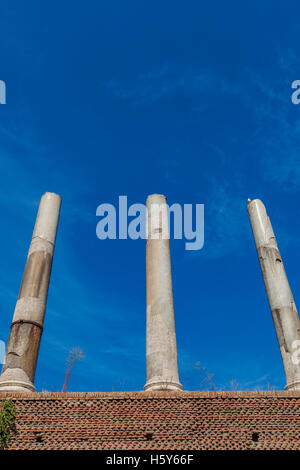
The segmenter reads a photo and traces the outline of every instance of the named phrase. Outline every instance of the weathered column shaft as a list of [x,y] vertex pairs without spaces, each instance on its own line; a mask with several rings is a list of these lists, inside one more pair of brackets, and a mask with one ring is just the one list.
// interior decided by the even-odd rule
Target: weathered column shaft
[[168,218],[166,199],[164,195],[153,194],[147,198],[147,235],[146,258],[147,306],[147,335],[146,346],[147,352],[146,357],[147,361],[147,381],[144,390],[181,390],[182,386],[179,382],[176,338],[174,313],[170,256]]
[[286,378],[287,384],[285,388],[291,390],[300,390],[300,362],[297,354],[300,344],[300,323],[296,307],[283,264],[272,227],[264,205],[260,200],[256,199],[249,202],[247,207],[253,232],[259,260],[262,272],[269,303],[276,331],[282,357]]
[[41,199],[24,273],[18,298],[14,313],[13,320],[6,350],[6,355],[0,379],[0,391],[35,391],[34,380],[37,361],[44,320],[52,263],[56,235],[61,203],[61,199],[59,195],[52,193],[45,193]]

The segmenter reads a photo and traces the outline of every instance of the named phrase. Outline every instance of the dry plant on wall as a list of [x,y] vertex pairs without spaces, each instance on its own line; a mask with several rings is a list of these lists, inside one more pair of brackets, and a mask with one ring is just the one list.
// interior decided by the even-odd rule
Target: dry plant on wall
[[72,349],[71,349],[68,356],[64,383],[62,392],[66,392],[66,391],[71,373],[72,370],[75,363],[80,361],[84,358],[83,353],[81,349],[77,347]]

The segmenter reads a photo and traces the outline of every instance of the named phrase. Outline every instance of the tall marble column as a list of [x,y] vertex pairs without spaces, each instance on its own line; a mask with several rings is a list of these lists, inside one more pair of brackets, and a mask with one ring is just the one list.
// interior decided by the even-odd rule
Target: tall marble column
[[288,281],[272,227],[264,205],[258,198],[252,201],[249,198],[247,207],[254,237],[269,303],[276,331],[286,376],[286,390],[300,390],[300,354],[296,352],[300,350],[300,323],[296,307]]
[[34,380],[44,320],[52,262],[61,203],[61,197],[53,193],[45,193],[41,199],[21,286],[15,309],[6,351],[6,355],[0,379],[0,391],[17,391],[26,392],[35,391]]
[[182,386],[179,382],[176,338],[173,299],[170,254],[168,218],[166,199],[164,195],[154,194],[147,197],[147,235],[146,258],[147,308],[147,337],[146,344],[147,380],[144,391],[156,390],[181,390]]

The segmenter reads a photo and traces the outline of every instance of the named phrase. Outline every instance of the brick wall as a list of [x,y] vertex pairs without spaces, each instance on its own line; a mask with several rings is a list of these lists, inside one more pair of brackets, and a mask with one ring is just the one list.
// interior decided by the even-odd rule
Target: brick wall
[[267,391],[269,392],[135,392],[113,393],[44,393],[18,394],[0,393],[0,399],[11,398],[15,404],[16,414],[16,431],[11,440],[9,449],[103,449],[111,450],[138,449],[188,450],[203,449],[300,449],[300,392]]

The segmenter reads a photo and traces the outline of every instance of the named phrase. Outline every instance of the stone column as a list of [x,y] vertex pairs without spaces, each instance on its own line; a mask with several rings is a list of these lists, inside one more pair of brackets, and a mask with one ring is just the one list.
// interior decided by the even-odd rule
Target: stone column
[[300,390],[300,356],[299,352],[300,344],[300,323],[296,307],[283,264],[269,217],[268,218],[264,204],[258,199],[251,201],[249,198],[247,207],[249,215],[264,281],[270,307],[276,331],[282,357],[286,378],[286,390]]
[[5,361],[0,379],[0,391],[15,391],[26,392],[35,391],[34,382],[35,372],[43,326],[55,242],[61,203],[61,197],[53,193],[45,193],[41,199],[37,217],[17,303],[15,309],[6,351]]
[[157,390],[182,390],[182,386],[179,382],[176,338],[174,314],[170,256],[168,214],[165,195],[154,194],[147,197],[147,235],[146,258],[147,308],[147,337],[146,344],[147,380],[144,391]]

